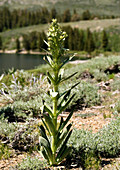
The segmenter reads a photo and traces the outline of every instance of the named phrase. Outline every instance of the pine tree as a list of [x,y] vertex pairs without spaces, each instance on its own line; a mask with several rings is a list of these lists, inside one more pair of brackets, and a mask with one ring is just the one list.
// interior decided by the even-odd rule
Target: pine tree
[[2,37],[0,35],[0,50],[1,50],[3,46],[2,43]]
[[43,9],[42,7],[41,18],[41,23],[43,24],[48,23],[50,16],[49,12],[45,6]]
[[71,14],[69,9],[65,10],[64,12],[62,21],[65,22],[70,22],[71,20]]
[[[67,36],[64,42],[64,47],[67,49],[69,49],[68,40],[68,38],[69,37]],[[61,29],[64,30],[67,34],[68,35],[69,33],[68,34],[69,30],[70,28],[71,30],[70,26],[66,26]]]
[[107,51],[108,47],[108,38],[107,34],[105,30],[103,30],[102,35],[102,49],[105,51]]
[[94,52],[95,46],[95,45],[92,33],[88,27],[87,31],[86,35],[87,33],[86,37],[85,46],[85,51],[86,51],[90,54],[93,50]]
[[34,30],[33,32],[31,32],[29,36],[30,40],[30,47],[33,51],[34,50],[37,48],[37,34]]
[[20,51],[20,42],[18,37],[16,40],[16,52],[19,53]]
[[80,20],[80,16],[79,15],[74,8],[73,14],[71,18],[71,21],[76,22],[74,21],[79,21]]
[[80,35],[79,30],[80,29],[76,28],[74,30],[74,41],[73,42],[74,46],[74,50],[79,50],[79,37]]
[[88,42],[88,51],[87,51],[89,54],[93,51],[95,50],[95,45],[92,33],[90,34],[90,38]]
[[52,8],[50,14],[50,23],[52,20],[53,19],[57,18],[57,12],[55,8]]
[[23,46],[27,52],[29,52],[31,48],[30,47],[30,39],[28,35],[23,35]]
[[41,50],[42,52],[43,42],[44,44],[42,37],[42,33],[39,33],[38,36],[38,42],[37,46],[40,52]]
[[91,18],[91,14],[89,10],[87,10],[83,12],[82,16],[82,20],[90,20]]
[[11,24],[12,24],[12,28],[13,28],[17,27],[18,23],[18,11],[16,10],[14,10],[11,15],[12,19]]
[[46,43],[44,42],[47,41],[47,37],[44,31],[43,30],[42,35],[43,44],[42,48],[45,50],[47,50],[47,48],[48,48]]
[[80,30],[79,36],[78,49],[80,51],[84,51],[84,46],[85,40],[84,31],[82,30]]
[[45,42],[44,41],[44,40],[47,41],[47,38],[45,32],[43,30],[43,32],[38,34],[38,43],[37,48],[38,46],[39,51],[47,50],[47,46]]
[[68,47],[70,50],[74,50],[74,32],[72,28],[73,27],[69,27],[68,34]]

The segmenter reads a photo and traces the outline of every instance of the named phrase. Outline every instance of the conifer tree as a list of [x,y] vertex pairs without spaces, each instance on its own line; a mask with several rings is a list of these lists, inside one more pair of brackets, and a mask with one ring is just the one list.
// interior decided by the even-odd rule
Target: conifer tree
[[30,40],[29,36],[25,34],[24,36],[23,34],[23,46],[27,52],[29,52],[31,48],[30,47]]
[[38,46],[39,51],[43,51],[43,49],[46,50],[47,48],[47,46],[45,42],[44,41],[44,40],[47,41],[47,38],[45,32],[44,31],[38,34],[38,43],[37,48]]
[[69,49],[68,41],[69,33],[69,29],[71,29],[71,27],[69,26],[64,26],[62,29],[66,32],[68,36],[66,38],[64,42],[64,47],[67,49]]
[[34,30],[33,32],[31,32],[29,36],[30,36],[30,47],[33,51],[34,50],[37,48],[37,34]]
[[41,33],[39,33],[38,36],[38,42],[37,46],[40,52],[41,50],[42,52],[43,41]]
[[105,51],[107,51],[108,47],[108,38],[107,34],[105,30],[103,30],[102,35],[102,49]]
[[47,48],[48,48],[46,43],[44,42],[47,41],[47,37],[44,31],[42,31],[42,36],[43,44],[42,48],[45,50],[47,50]]
[[48,23],[50,16],[49,12],[45,6],[43,9],[42,7],[41,18],[41,23],[43,24]]
[[84,31],[82,30],[80,30],[79,36],[78,49],[78,50],[83,51],[84,51],[84,46],[85,40]]
[[0,50],[1,50],[3,46],[2,43],[2,37],[0,35]]
[[80,20],[80,16],[79,15],[74,8],[73,16],[72,14],[71,21],[75,22],[73,21],[79,21]]
[[90,54],[93,50],[94,52],[95,46],[95,45],[92,33],[88,27],[87,31],[86,35],[87,33],[86,37],[85,46],[85,51],[86,51]]
[[57,12],[55,8],[52,8],[50,14],[50,23],[52,20],[53,19],[57,18]]
[[69,27],[68,33],[67,31],[69,37],[68,38],[68,47],[70,50],[74,50],[74,32],[72,28],[73,27]]
[[83,12],[82,16],[82,20],[90,20],[91,18],[91,14],[89,10],[87,10]]
[[20,42],[18,37],[16,40],[16,52],[19,53],[20,51]]
[[69,9],[67,9],[66,11],[65,9],[63,16],[63,20],[61,21],[66,22],[70,22],[71,20],[71,14]]
[[12,28],[13,28],[17,27],[18,21],[18,11],[16,10],[14,10],[11,15],[12,19],[11,24],[12,24]]
[[80,29],[76,28],[74,30],[74,39],[73,43],[74,45],[73,50],[79,50],[79,39],[80,35],[79,30]]

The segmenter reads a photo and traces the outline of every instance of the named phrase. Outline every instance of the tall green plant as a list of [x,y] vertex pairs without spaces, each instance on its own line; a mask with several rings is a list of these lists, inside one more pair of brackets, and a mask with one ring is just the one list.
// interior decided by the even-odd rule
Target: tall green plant
[[43,125],[39,126],[40,131],[41,135],[39,138],[41,149],[42,154],[51,166],[59,164],[67,155],[69,152],[71,148],[67,145],[67,142],[72,132],[71,128],[72,124],[72,123],[67,124],[73,114],[73,110],[71,112],[66,119],[64,121],[62,116],[60,122],[58,122],[58,117],[67,107],[75,95],[70,96],[71,91],[74,87],[78,85],[78,83],[73,86],[72,87],[61,94],[59,91],[59,87],[60,83],[61,83],[75,75],[76,73],[73,74],[65,78],[63,78],[63,71],[62,67],[69,61],[73,58],[72,57],[62,62],[61,59],[64,55],[66,51],[63,46],[65,38],[67,37],[67,34],[61,30],[60,25],[58,24],[56,19],[53,19],[48,32],[47,34],[48,38],[48,42],[46,42],[48,46],[48,50],[51,56],[47,56],[46,55],[45,60],[49,65],[53,71],[53,74],[49,73],[48,71],[47,76],[48,81],[51,86],[51,87],[48,93],[49,97],[51,98],[53,103],[53,107],[52,108],[46,105],[45,101],[43,101],[43,106],[41,109],[43,113],[43,117],[42,119]]

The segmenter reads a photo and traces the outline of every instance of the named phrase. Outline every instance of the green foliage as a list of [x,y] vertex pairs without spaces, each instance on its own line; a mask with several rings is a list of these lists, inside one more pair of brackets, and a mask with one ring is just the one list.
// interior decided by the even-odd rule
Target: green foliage
[[114,111],[117,111],[118,114],[120,114],[120,100],[118,100],[115,105]]
[[[43,38],[42,32],[44,31],[44,32],[48,29],[48,25],[46,24],[41,24],[39,25],[32,26],[21,28],[22,29],[19,28],[1,33],[3,48],[11,49],[15,49],[16,46],[15,41],[12,41],[11,43],[11,39],[15,39],[19,36],[20,37],[27,32],[29,36],[28,35],[29,39],[31,39],[31,34],[30,32],[40,32],[40,38],[38,33],[37,34],[37,50],[42,51],[42,47],[43,49],[47,49],[46,45],[43,41],[44,38],[46,41],[46,34]],[[73,22],[68,24],[71,26],[67,26],[65,23],[61,23],[61,25],[65,26],[67,28],[64,29],[68,35],[68,36],[65,41],[65,48],[69,48],[71,50],[83,51],[85,49],[84,47],[87,42],[86,35],[86,30],[83,30],[87,28],[86,22],[80,21],[82,22]],[[114,20],[99,20],[100,24],[101,27],[105,27],[105,32],[107,32],[107,38],[109,42],[106,51],[119,52],[120,50],[120,40],[119,36],[120,36],[119,30],[119,26],[114,26],[115,25],[119,25],[119,23],[118,19]],[[93,21],[87,21],[89,22],[88,24],[91,31],[91,34],[89,42],[87,46],[89,46],[89,50],[90,49],[95,51],[93,55],[93,51],[90,55],[95,56],[102,52],[103,52],[102,45],[103,32],[98,31],[94,31],[97,27],[96,21],[95,20]],[[30,44],[32,44],[32,42],[31,40],[30,40]],[[76,35],[76,32],[80,33]],[[110,27],[112,24],[113,26],[114,27]],[[69,47],[68,44],[68,39],[69,41]],[[106,26],[108,27],[106,30]],[[71,40],[75,39],[74,40],[74,41]],[[36,43],[34,40],[33,42],[35,42]],[[44,45],[45,47],[42,46]]]
[[81,153],[91,153],[91,151],[98,156],[107,157],[114,157],[118,155],[120,151],[120,117],[117,117],[117,119],[111,121],[110,124],[107,125],[102,128],[99,132],[95,133],[95,134],[89,131],[85,131],[84,129],[80,130],[74,130],[70,138],[69,143],[70,144],[73,146],[73,155],[75,154],[76,158],[78,155],[80,158]]
[[[84,10],[90,9],[90,10],[93,15],[94,12],[97,16],[100,15],[102,17],[104,17],[104,15],[110,17],[119,16],[119,1],[117,0],[108,0],[102,1],[96,0],[88,0],[84,1],[78,0],[64,0],[66,1],[56,0],[55,3],[55,4],[51,1],[49,0],[42,0],[39,2],[36,0],[34,0],[34,2],[31,0],[29,2],[26,0],[21,0],[21,2],[17,1],[18,2],[14,3],[14,0],[11,0],[10,4],[8,0],[5,1],[5,2],[1,0],[0,3],[1,1],[2,9],[4,6],[8,6],[11,10],[18,9],[26,9],[30,11],[34,11],[39,10],[44,6],[48,8],[49,9],[53,8],[55,6],[56,10],[59,10],[61,12],[68,8],[69,8],[72,12],[73,8],[77,10],[80,13],[78,14],[82,14]],[[23,5],[24,2],[24,7]],[[32,7],[31,5],[32,3]]]
[[28,151],[30,152],[37,149],[36,145],[38,144],[38,133],[36,129],[38,124],[33,120],[29,121],[31,120],[27,121],[24,125],[20,127],[19,125],[18,128],[16,132],[14,132],[14,137],[10,139],[12,147],[12,148],[17,149],[23,151]]
[[[46,105],[46,101],[43,100],[43,105],[41,109],[43,113],[43,117],[42,121],[44,125],[39,126],[40,131],[41,135],[39,138],[39,140],[41,148],[41,152],[43,156],[47,161],[50,165],[56,165],[60,163],[68,154],[69,153],[71,148],[67,145],[68,140],[72,132],[70,129],[72,125],[71,123],[67,125],[73,113],[73,111],[71,111],[71,112],[66,119],[64,121],[62,117],[59,125],[57,118],[67,107],[72,99],[74,98],[75,94],[74,94],[70,97],[71,90],[76,86],[79,84],[77,83],[67,90],[62,93],[60,93],[59,88],[60,83],[64,82],[64,81],[69,79],[75,75],[76,73],[73,74],[65,78],[63,76],[63,71],[62,67],[72,58],[66,59],[63,63],[61,60],[64,55],[66,51],[63,46],[64,45],[64,41],[66,37],[66,33],[62,31],[59,25],[55,19],[54,19],[50,26],[48,34],[48,43],[46,42],[48,46],[48,51],[50,52],[51,56],[49,56],[45,57],[45,60],[53,70],[53,74],[52,74],[48,72],[47,75],[47,79],[49,84],[51,85],[52,89],[49,89],[48,94],[52,101],[53,107],[49,106]],[[49,136],[46,134],[46,130],[48,132]],[[48,114],[47,116],[45,112],[49,113]],[[59,101],[58,103],[59,99],[61,99],[60,102]]]
[[37,33],[35,32],[31,32],[29,36],[30,36],[30,41],[29,39],[30,43],[30,48],[31,50],[35,50],[37,47]]
[[[74,106],[76,106],[76,109],[78,106],[78,108],[82,106],[88,107],[98,104],[98,105],[100,104],[102,99],[101,100],[102,95],[101,97],[100,93],[98,93],[98,87],[88,82],[81,81],[81,83],[72,90],[71,94],[72,96],[75,92],[76,94],[75,98],[73,98],[72,102],[69,104],[67,109],[69,109],[73,107]],[[67,83],[62,85],[60,89],[63,93],[67,87],[69,89],[72,85],[72,83],[70,82]]]
[[17,53],[20,52],[20,42],[18,37],[16,40],[16,46],[17,52],[16,50]]
[[86,52],[87,51],[88,53],[92,53],[90,52],[94,51],[95,47],[95,45],[92,33],[88,27],[86,34],[85,48],[84,46]]
[[70,22],[71,21],[71,17],[70,10],[68,9],[66,10],[65,10],[63,15],[62,22]]
[[108,49],[108,38],[107,34],[105,30],[103,30],[102,37],[102,49],[105,51],[109,50]]
[[2,39],[0,35],[0,49],[1,51],[3,44],[2,46],[3,42],[2,44]]
[[28,151],[30,152],[37,149],[38,139],[38,135],[39,135],[37,127],[38,125],[38,121],[35,119],[28,119],[24,124],[20,124],[13,122],[14,123],[10,123],[6,120],[0,120],[0,136],[1,142],[5,143],[6,145],[4,146],[8,147],[7,143],[13,149],[19,150],[22,151]]
[[27,156],[24,160],[23,158],[23,161],[14,167],[9,168],[12,170],[35,170],[33,169],[37,170],[41,170],[45,168],[46,170],[47,168],[47,163],[43,160],[40,159],[36,157],[32,158],[28,156],[28,158]]
[[87,10],[83,12],[82,17],[83,20],[90,20],[91,19],[91,15],[89,10]]
[[12,138],[14,136],[14,132],[15,132],[17,128],[17,124],[15,123],[11,124],[13,123],[8,123],[8,121],[3,119],[2,120],[0,116],[0,137],[2,141],[2,139],[5,140],[3,139],[7,140],[9,138],[7,137]]
[[110,84],[110,86],[113,91],[117,90],[120,91],[120,79],[118,78],[114,78],[114,79]]
[[106,72],[105,74],[105,71],[109,68],[110,68],[115,65],[118,65],[120,61],[120,57],[118,56],[116,56],[112,55],[114,56],[105,57],[103,56],[94,58],[86,62],[87,63],[78,64],[73,67],[71,67],[68,71],[66,68],[65,72],[65,76],[67,76],[69,72],[69,74],[70,74],[74,72],[74,71],[77,72],[78,72],[78,78],[80,77],[81,73],[84,73],[82,72],[87,71],[92,74],[95,79],[99,81],[103,80],[104,81],[108,80],[109,78]]
[[[5,114],[4,116],[8,118],[9,121],[19,121],[26,118],[27,116],[31,116],[34,117],[38,116],[40,111],[40,107],[42,106],[42,101],[43,91],[44,93],[47,89],[48,88],[45,82],[45,81],[44,77],[43,79],[41,74],[39,78],[30,75],[27,73],[21,70],[22,71],[17,71],[13,74],[12,75],[11,83],[10,86],[6,86],[3,82],[1,92],[2,94],[1,99],[3,103],[5,102],[9,103],[0,109],[0,115],[4,113]],[[43,95],[47,98],[48,98],[45,94]],[[27,85],[27,86],[25,85],[26,83]],[[48,102],[49,104],[49,101]]]
[[39,51],[42,51],[47,49],[47,45],[45,44],[44,40],[47,41],[47,38],[45,32],[43,30],[43,32],[38,34],[38,39],[37,37],[38,41],[38,44],[37,44]]
[[11,152],[9,148],[6,144],[1,143],[1,140],[0,143],[0,161],[2,159],[6,159],[10,158],[11,154]]

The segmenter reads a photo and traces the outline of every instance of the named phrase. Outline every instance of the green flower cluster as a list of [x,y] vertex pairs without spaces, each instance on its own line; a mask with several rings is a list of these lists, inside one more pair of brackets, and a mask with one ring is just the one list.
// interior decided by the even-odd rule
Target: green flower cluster
[[66,32],[63,32],[60,27],[60,24],[56,22],[58,21],[55,19],[53,19],[48,32],[47,34],[48,38],[48,42],[47,44],[48,46],[48,50],[51,54],[53,58],[54,62],[58,62],[61,57],[61,55],[62,57],[65,51],[66,51],[64,47],[64,43],[65,39],[67,36]]

